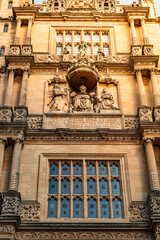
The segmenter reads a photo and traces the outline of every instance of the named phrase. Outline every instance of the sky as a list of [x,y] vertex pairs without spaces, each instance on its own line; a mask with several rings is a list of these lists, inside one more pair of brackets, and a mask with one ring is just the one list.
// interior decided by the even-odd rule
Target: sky
[[[136,0],[119,0],[121,4],[127,4],[125,5],[129,4],[128,5],[132,3],[134,3],[132,2]],[[157,8],[158,16],[160,16],[160,0],[155,0]],[[35,4],[39,4],[43,2],[43,0],[34,0]]]

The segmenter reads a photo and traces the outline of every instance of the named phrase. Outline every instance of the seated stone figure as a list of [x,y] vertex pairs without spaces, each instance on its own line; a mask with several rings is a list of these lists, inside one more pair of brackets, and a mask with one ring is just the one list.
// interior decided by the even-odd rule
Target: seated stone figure
[[114,107],[113,103],[114,105],[114,102],[113,97],[111,93],[108,93],[106,88],[104,88],[102,92],[102,94],[100,98],[98,99],[99,105],[99,109],[102,110],[109,110],[113,109],[115,110],[119,110],[119,108]]
[[73,100],[73,105],[71,107],[73,111],[83,111],[81,112],[89,111],[93,111],[93,98],[92,94],[87,94],[86,90],[86,86],[85,85],[81,85],[83,86],[80,86],[79,91],[80,89],[80,93],[76,94],[74,91],[71,95],[71,96]]
[[58,84],[54,84],[53,89],[53,95],[51,100],[49,104],[48,104],[50,107],[50,111],[67,111],[68,109],[67,94],[64,88],[60,87]]

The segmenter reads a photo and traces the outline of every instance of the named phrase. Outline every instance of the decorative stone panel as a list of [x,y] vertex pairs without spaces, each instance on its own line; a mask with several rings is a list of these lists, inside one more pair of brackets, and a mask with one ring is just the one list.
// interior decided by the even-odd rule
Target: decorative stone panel
[[129,206],[130,216],[130,221],[133,222],[144,222],[148,221],[149,217],[148,212],[148,206],[145,204],[131,204],[130,208]]
[[69,8],[91,8],[92,6],[93,1],[91,0],[70,0],[69,3]]
[[132,45],[131,48],[131,54],[134,56],[136,56],[139,55],[137,56],[142,55],[142,49],[140,45]]
[[21,211],[20,215],[22,223],[23,222],[39,222],[40,220],[40,205],[39,203],[35,203],[29,202],[31,203],[22,203],[21,207]]
[[149,194],[148,199],[149,211],[150,215],[159,215],[160,218],[160,191],[157,191],[157,192]]
[[0,107],[0,122],[9,123],[13,120],[12,119],[13,112],[11,107],[3,106],[5,107]]
[[148,56],[153,55],[154,55],[153,50],[153,45],[144,45],[143,50],[143,54]]
[[16,192],[8,192],[3,194],[2,202],[2,206],[1,215],[19,215],[20,213],[21,200],[20,193]]
[[139,107],[139,119],[140,123],[144,123],[153,122],[152,111],[153,110],[149,107]]
[[23,44],[22,49],[21,51],[23,56],[30,56],[32,53],[32,46],[30,45],[24,45]]
[[14,112],[13,121],[16,122],[21,123],[22,122],[23,123],[27,121],[28,109],[29,108],[25,107],[21,106],[23,107],[19,106],[14,108]]
[[127,116],[129,117],[127,117],[126,115],[124,122],[125,120],[125,129],[132,130],[137,130],[138,128],[138,118],[134,117]]
[[27,119],[27,121],[28,129],[31,130],[42,129],[42,123],[43,119],[42,116],[31,116],[33,117],[29,116]]
[[160,122],[160,107],[155,107],[154,110],[154,118],[155,122]]
[[10,46],[10,50],[9,54],[13,56],[17,56],[21,55],[21,52],[20,45],[12,45]]

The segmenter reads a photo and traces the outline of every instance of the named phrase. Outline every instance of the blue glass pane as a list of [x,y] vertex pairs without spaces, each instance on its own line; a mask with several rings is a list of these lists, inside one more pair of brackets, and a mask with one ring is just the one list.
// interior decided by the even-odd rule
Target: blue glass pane
[[115,199],[114,201],[113,199],[113,217],[116,218],[122,218],[122,213],[121,200],[120,200],[116,198]]
[[120,194],[120,185],[119,180],[118,182],[115,178],[111,183],[112,190],[112,194]]
[[64,194],[69,194],[70,192],[70,184],[69,180],[65,179],[61,182],[61,193]]
[[70,166],[69,166],[66,164],[65,163],[62,167],[62,173],[60,174],[65,175],[70,175]]
[[73,168],[73,175],[82,175],[82,167],[80,165],[76,164]]
[[76,179],[73,183],[73,193],[76,194],[82,194],[82,182],[78,179]]
[[57,200],[53,198],[51,198],[48,202],[48,217],[51,218],[56,218],[57,216]]
[[8,25],[5,25],[4,28],[4,32],[8,32]]
[[100,200],[100,210],[101,218],[109,218],[109,201],[107,199],[103,198],[104,199]]
[[76,218],[82,218],[82,200],[81,200],[78,198],[76,198],[73,202],[73,217]]
[[88,218],[96,218],[97,216],[97,205],[96,200],[95,200],[92,198],[91,197],[88,201]]
[[92,179],[91,179],[87,181],[87,193],[90,194],[96,194],[96,182]]
[[113,164],[114,165],[110,166],[110,169],[111,175],[118,176],[119,174],[119,170],[118,166],[117,166]]
[[87,175],[95,175],[95,166],[94,166],[90,164],[87,166]]
[[54,164],[53,163],[50,167],[50,173],[48,174],[53,175],[58,175],[58,166]]
[[99,186],[100,194],[108,194],[108,182],[106,180],[102,179],[101,181],[100,179]]
[[49,194],[57,194],[57,187],[58,185],[57,180],[53,179],[49,181]]
[[107,175],[107,167],[105,165],[101,164],[99,167],[99,175]]
[[61,200],[61,212],[60,216],[61,214],[61,218],[69,218],[69,209],[70,211],[69,204],[69,200],[65,198]]

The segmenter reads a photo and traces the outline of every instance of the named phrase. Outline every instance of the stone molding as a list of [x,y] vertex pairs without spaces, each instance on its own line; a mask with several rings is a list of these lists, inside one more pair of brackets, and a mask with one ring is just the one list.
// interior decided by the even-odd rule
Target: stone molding
[[73,232],[75,231],[70,232],[66,231],[65,232],[49,231],[41,231],[43,232],[37,231],[26,231],[22,232],[18,232],[14,235],[17,240],[21,239],[28,240],[36,239],[37,240],[45,240],[52,239],[66,240],[75,239],[79,240],[83,239],[88,240],[93,239],[112,240],[131,239],[136,239],[134,240],[141,239],[148,240],[152,240],[152,234],[147,232],[135,232],[137,231],[131,232],[127,231],[123,232],[105,231],[101,232],[89,231],[81,231]]

